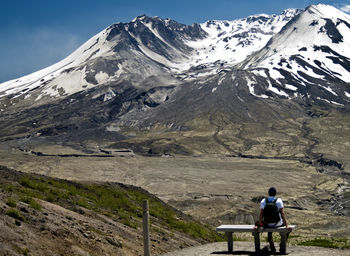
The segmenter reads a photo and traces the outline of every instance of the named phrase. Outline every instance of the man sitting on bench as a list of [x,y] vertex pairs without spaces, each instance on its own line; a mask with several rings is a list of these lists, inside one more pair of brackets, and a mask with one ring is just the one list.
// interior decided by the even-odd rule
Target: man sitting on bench
[[[287,240],[289,234],[292,230],[288,226],[285,215],[284,210],[283,202],[280,198],[276,198],[276,189],[272,186],[268,191],[268,197],[263,199],[260,204],[260,213],[259,220],[256,224],[254,228],[256,231],[260,228],[273,227],[277,227],[286,226],[289,231],[286,236]],[[272,232],[268,232],[268,240],[270,247],[270,251],[275,252],[276,251],[273,240],[272,236]]]

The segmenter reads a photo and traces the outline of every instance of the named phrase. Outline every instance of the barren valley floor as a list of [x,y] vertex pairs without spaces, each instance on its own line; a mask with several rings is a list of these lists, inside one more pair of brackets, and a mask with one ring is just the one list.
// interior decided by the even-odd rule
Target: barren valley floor
[[298,226],[294,240],[319,237],[350,238],[350,233],[348,226],[350,219],[348,210],[349,192],[347,170],[337,173],[319,173],[314,166],[291,160],[253,159],[211,156],[189,157],[143,157],[139,156],[91,157],[76,157],[36,156],[20,152],[0,151],[0,164],[20,171],[41,174],[64,179],[81,181],[112,182],[119,182],[139,186],[149,191],[180,210],[198,219],[206,221],[213,225],[236,223],[252,223],[256,220],[259,209],[259,202],[270,186],[276,186],[279,196],[284,200],[288,221]]

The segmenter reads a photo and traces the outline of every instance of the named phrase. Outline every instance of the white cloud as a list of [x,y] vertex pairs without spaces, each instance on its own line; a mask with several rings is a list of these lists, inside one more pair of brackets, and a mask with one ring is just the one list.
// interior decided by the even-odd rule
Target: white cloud
[[341,5],[340,5],[339,9],[343,11],[344,12],[350,13],[350,4],[343,4]]
[[345,6],[341,7],[341,10],[345,12],[350,12],[350,5],[343,5]]

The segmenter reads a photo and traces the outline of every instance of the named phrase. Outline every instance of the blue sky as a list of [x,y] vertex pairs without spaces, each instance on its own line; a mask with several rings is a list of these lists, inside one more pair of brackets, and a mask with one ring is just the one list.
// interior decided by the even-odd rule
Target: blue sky
[[278,14],[283,10],[289,8],[303,8],[312,4],[323,3],[332,5],[350,12],[350,0],[318,1],[292,0],[285,1],[277,0],[178,0],[174,1],[160,0],[131,0],[127,1],[115,0],[21,0],[1,0],[0,10],[0,83],[12,79],[28,74],[53,64],[67,56],[84,42],[97,33],[113,23],[130,21],[135,17],[142,14],[146,14],[150,16],[159,16],[163,18],[170,18],[185,24],[200,23],[212,19],[223,19],[232,20],[259,13]]

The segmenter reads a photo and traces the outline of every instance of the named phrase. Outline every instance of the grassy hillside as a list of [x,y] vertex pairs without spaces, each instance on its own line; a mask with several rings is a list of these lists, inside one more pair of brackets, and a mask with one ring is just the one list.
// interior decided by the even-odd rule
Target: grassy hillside
[[42,176],[30,174],[25,174],[0,166],[0,212],[1,217],[0,254],[9,255],[46,255],[50,252],[61,255],[139,255],[142,251],[142,200],[148,199],[150,205],[152,250],[154,254],[202,243],[223,240],[220,236],[209,227],[195,221],[190,217],[168,206],[156,197],[137,187],[114,183],[84,184]]

